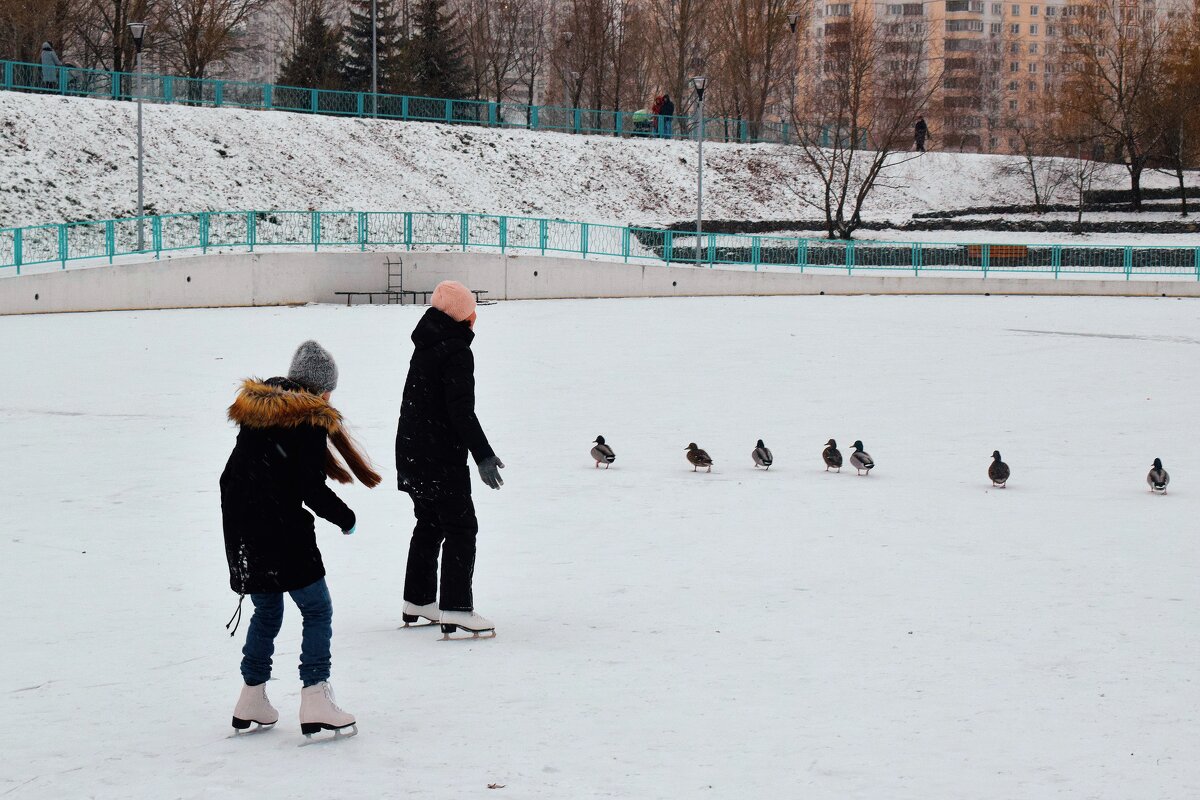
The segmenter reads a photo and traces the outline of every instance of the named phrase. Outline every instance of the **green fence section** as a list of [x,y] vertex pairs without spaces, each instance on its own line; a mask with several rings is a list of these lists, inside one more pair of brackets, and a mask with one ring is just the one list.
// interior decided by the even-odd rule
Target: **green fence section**
[[[529,105],[476,100],[458,100],[345,91],[322,90],[231,80],[190,78],[144,73],[140,78],[134,73],[79,68],[70,66],[43,68],[40,64],[4,61],[0,62],[0,89],[116,100],[142,100],[155,103],[271,110],[355,117],[373,117],[396,120],[419,121],[629,137],[696,139],[696,121],[691,117],[644,116],[633,112]],[[705,140],[742,143],[788,143],[796,137],[788,123],[766,122],[756,125],[740,120],[718,118],[704,120]]]
[[698,241],[695,233],[527,217],[461,213],[326,211],[224,211],[201,212],[0,229],[0,275],[19,275],[25,266],[55,264],[64,269],[76,263],[137,255],[159,257],[164,252],[287,246],[319,249],[394,247],[428,247],[601,258],[711,267],[725,266],[794,268],[800,271],[883,272],[906,274],[963,274],[986,278],[990,274],[1033,274],[1048,277],[1096,275],[1127,279],[1172,276],[1200,280],[1200,247],[1168,246],[882,242],[878,241],[839,241],[759,235],[703,234]]

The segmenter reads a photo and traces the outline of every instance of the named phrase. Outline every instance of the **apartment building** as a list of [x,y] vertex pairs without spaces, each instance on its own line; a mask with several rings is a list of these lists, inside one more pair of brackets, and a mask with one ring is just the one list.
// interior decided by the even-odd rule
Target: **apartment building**
[[[931,146],[935,149],[974,152],[1021,152],[1021,129],[1052,124],[1054,100],[1069,66],[1063,62],[1064,41],[1073,20],[1090,0],[935,0],[905,3],[850,0],[842,2],[818,2],[811,20],[806,57],[815,57],[824,47],[835,43],[855,9],[868,15],[887,35],[920,38],[928,52],[928,77],[937,84],[926,118],[931,130]],[[1190,4],[1187,0],[1115,0],[1114,13],[1133,19],[1151,15],[1162,24],[1169,24],[1181,8]],[[1109,5],[1114,0],[1091,0]]]

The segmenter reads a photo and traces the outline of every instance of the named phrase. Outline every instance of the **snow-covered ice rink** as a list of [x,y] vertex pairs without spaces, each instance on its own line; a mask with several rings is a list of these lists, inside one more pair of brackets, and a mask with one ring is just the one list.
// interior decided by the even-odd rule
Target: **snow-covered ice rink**
[[[418,307],[208,310],[0,318],[4,387],[0,401],[4,519],[0,683],[0,796],[7,798],[785,798],[826,799],[1194,798],[1200,794],[1198,691],[1200,446],[1196,432],[1200,319],[1195,301],[1156,299],[816,297],[502,303],[481,309],[476,341],[479,416],[506,468],[501,492],[474,485],[481,529],[475,587],[478,609],[499,623],[494,641],[441,643],[436,629],[397,630],[412,505],[394,489],[393,436]],[[387,477],[379,489],[339,488],[360,519],[353,538],[317,522],[334,602],[333,681],[341,705],[359,717],[359,737],[299,749],[299,615],[289,603],[269,693],[282,717],[272,732],[229,740],[244,625],[233,640],[223,628],[237,601],[227,587],[217,481],[236,434],[223,415],[241,377],[284,373],[294,346],[312,336],[333,351],[342,375],[333,399]],[[879,466],[869,477],[824,472],[819,451],[830,436],[844,449],[861,438]],[[1151,496],[1144,475],[1158,456],[1174,477],[1169,495]],[[985,471],[995,448],[1013,468],[1008,489],[992,490]],[[602,433],[618,454],[611,471],[594,470],[587,451]],[[683,452],[693,440],[715,457],[713,474],[693,474]],[[749,455],[758,437],[774,449],[776,467],[755,473]]]

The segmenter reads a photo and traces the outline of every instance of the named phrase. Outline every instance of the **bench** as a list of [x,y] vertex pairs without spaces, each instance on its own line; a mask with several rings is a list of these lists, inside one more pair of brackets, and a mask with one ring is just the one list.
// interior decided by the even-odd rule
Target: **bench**
[[[429,304],[433,289],[429,290],[387,290],[371,292],[334,292],[338,296],[345,296],[347,306],[352,305],[355,297],[367,297],[368,304],[374,304],[374,297],[379,296],[385,298],[383,302],[387,304],[417,304],[417,297],[421,298],[420,304],[425,305]],[[487,294],[487,290],[471,290],[475,296],[478,304],[484,305],[491,304],[482,297]],[[407,298],[410,302],[406,303]]]
[[[988,246],[990,259],[1026,259],[1028,255],[1028,248],[1023,245],[1007,245],[993,244]],[[984,245],[978,244],[969,244],[967,248],[968,257],[972,259],[982,259]]]

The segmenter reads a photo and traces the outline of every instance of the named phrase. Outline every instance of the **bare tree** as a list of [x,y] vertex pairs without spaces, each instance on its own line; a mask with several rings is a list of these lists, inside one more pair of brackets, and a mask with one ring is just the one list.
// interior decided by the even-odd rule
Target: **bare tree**
[[1185,182],[1185,171],[1200,164],[1200,117],[1195,110],[1200,102],[1200,21],[1191,14],[1172,16],[1174,21],[1166,44],[1162,83],[1157,95],[1158,100],[1155,115],[1163,132],[1159,141],[1161,169],[1174,175],[1179,185],[1182,217],[1188,216],[1187,189]]
[[528,18],[530,0],[463,0],[457,17],[461,22],[465,58],[476,97],[493,99],[496,103],[504,102],[521,81],[520,66],[523,34]]
[[702,67],[707,62],[711,40],[705,23],[714,0],[646,0],[651,52],[657,77],[662,88],[674,98],[677,115],[687,115],[694,105],[695,97],[689,85],[695,67]]
[[1082,235],[1082,224],[1086,194],[1091,191],[1096,179],[1106,173],[1109,165],[1101,161],[1085,157],[1085,145],[1089,143],[1082,139],[1075,142],[1075,157],[1066,170],[1068,185],[1077,203],[1077,216],[1073,235]]
[[517,61],[520,80],[526,106],[526,124],[532,124],[532,108],[537,98],[538,86],[547,70],[550,48],[550,0],[524,0],[525,20],[521,27],[517,44]]
[[[792,187],[802,202],[824,213],[828,238],[850,239],[860,225],[863,206],[875,187],[886,180],[886,173],[910,157],[897,152],[912,146],[912,124],[926,109],[940,78],[939,66],[928,58],[930,35],[928,23],[912,24],[896,27],[875,21],[869,9],[854,5],[847,16],[826,27],[823,43],[810,62],[806,81],[812,95],[799,105],[795,119],[799,147],[786,150],[785,159],[800,159],[802,182]],[[813,197],[804,178],[815,179],[819,191]]]
[[1141,176],[1151,157],[1159,148],[1160,122],[1155,116],[1155,93],[1159,89],[1167,26],[1159,24],[1154,6],[1128,4],[1120,0],[1093,0],[1089,4],[1067,6],[1065,45],[1060,57],[1070,72],[1061,96],[1062,124],[1067,134],[1076,135],[1081,131],[1092,135],[1106,146],[1107,154],[1128,170],[1135,209],[1141,209]]
[[42,41],[50,41],[65,60],[81,59],[74,23],[75,19],[73,0],[0,0],[0,57],[29,63],[39,61]]
[[608,41],[607,59],[611,68],[612,81],[607,90],[607,101],[604,105],[615,112],[631,108],[639,108],[649,93],[649,59],[647,55],[648,23],[647,17],[638,0],[610,0],[612,17],[611,34]]
[[759,136],[767,105],[780,86],[783,75],[780,67],[786,65],[790,33],[787,16],[796,4],[793,0],[720,0],[715,5],[715,27],[721,43],[722,78],[729,83],[725,87],[718,84],[714,88],[717,93],[730,96],[739,116],[749,123],[751,137]]
[[[161,0],[160,23],[163,27],[162,42],[166,62],[182,76],[193,79],[204,79],[212,66],[239,52],[246,43],[244,27],[246,22],[268,6],[272,0]],[[189,96],[198,100],[201,86],[189,83]]]
[[1044,114],[1010,117],[1008,130],[1011,140],[1018,144],[1019,161],[1007,160],[1001,161],[997,170],[1001,175],[1019,178],[1032,196],[1034,208],[1040,213],[1046,205],[1053,203],[1069,184],[1073,167],[1062,159],[1049,155],[1060,144],[1044,123]]
[[84,50],[86,63],[121,72],[131,72],[135,65],[133,41],[127,27],[130,22],[147,22],[150,26],[146,35],[147,47],[154,47],[162,34],[158,14],[159,0],[79,0],[76,30]]

